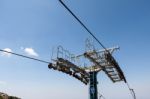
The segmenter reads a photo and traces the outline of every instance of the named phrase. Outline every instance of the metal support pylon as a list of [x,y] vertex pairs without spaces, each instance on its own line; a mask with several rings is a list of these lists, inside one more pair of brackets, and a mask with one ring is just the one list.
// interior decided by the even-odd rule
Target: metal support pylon
[[97,84],[98,84],[97,79],[97,72],[93,71],[91,72],[89,72],[90,76],[90,84],[89,89],[90,99],[98,99],[98,95]]
[[[126,80],[122,71],[117,62],[111,54],[116,50],[118,49],[118,47],[110,48],[106,50],[99,50],[91,49],[82,54],[78,55],[77,56],[72,54],[68,51],[64,49],[60,46],[59,45],[57,53],[57,57],[53,59],[53,63],[51,63],[47,66],[51,69],[57,70],[67,74],[77,79],[83,83],[87,85],[88,83],[89,85],[89,95],[90,99],[98,99],[98,89],[97,87],[98,83],[97,79],[97,75],[100,71],[104,71],[107,75],[114,83],[117,82],[122,81],[126,82]],[[89,66],[85,67],[78,65],[76,59],[78,59],[81,58],[87,59],[86,62],[87,62]]]

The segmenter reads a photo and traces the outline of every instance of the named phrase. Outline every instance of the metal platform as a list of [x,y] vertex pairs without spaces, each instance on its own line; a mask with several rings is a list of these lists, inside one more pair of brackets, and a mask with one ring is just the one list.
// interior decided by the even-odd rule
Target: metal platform
[[97,52],[94,50],[93,51],[87,52],[84,53],[84,56],[88,59],[94,64],[96,64],[94,65],[98,67],[97,68],[92,70],[92,71],[103,70],[107,75],[113,82],[124,81],[126,82],[126,80],[121,69],[120,68],[118,64],[114,58],[110,53],[110,52],[107,51]]
[[79,80],[85,84],[87,85],[89,82],[89,75],[84,69],[80,68],[78,67],[80,66],[77,66],[71,62],[65,59],[61,58],[57,58],[57,60],[54,60],[57,62],[54,64],[50,64],[47,66],[51,69],[52,67],[52,69],[60,71],[70,75],[71,76],[72,76]]

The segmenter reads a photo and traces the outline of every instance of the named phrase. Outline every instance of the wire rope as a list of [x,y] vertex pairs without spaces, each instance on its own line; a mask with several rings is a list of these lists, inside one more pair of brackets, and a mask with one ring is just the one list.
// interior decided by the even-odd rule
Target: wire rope
[[44,63],[49,64],[50,62],[43,60],[31,57],[23,55],[16,53],[4,50],[0,49],[1,52],[9,53],[17,56],[30,59]]

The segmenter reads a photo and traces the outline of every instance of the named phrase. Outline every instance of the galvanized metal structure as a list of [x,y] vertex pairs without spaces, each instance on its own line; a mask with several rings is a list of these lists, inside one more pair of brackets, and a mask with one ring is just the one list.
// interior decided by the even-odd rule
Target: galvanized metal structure
[[[48,65],[49,68],[52,69],[60,71],[69,75],[77,79],[86,85],[89,84],[89,89],[90,99],[98,99],[98,94],[97,85],[98,83],[97,78],[97,74],[102,71],[106,73],[106,74],[110,79],[111,81],[115,83],[116,82],[122,81],[126,82],[126,80],[122,71],[120,67],[112,55],[112,54],[115,50],[119,49],[119,47],[109,48],[106,50],[95,50],[95,48],[93,44],[91,43],[89,39],[87,39],[86,42],[86,51],[83,53],[79,55],[75,55],[70,53],[69,51],[65,50],[62,46],[58,46],[57,51],[57,57],[52,59],[53,62]],[[81,66],[76,62],[81,58],[83,58],[87,60],[86,63],[88,60],[87,66],[82,66]],[[88,63],[93,64],[92,66],[88,66],[89,65]]]

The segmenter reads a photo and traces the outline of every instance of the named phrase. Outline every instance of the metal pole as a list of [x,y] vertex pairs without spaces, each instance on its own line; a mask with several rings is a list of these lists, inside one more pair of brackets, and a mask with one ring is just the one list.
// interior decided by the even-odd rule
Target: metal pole
[[97,81],[97,72],[93,71],[94,72],[89,72],[90,76],[90,85],[89,89],[90,99],[98,99],[98,93],[97,86],[98,82]]

